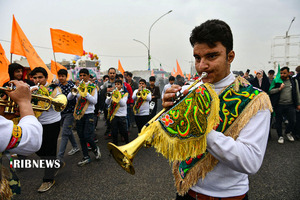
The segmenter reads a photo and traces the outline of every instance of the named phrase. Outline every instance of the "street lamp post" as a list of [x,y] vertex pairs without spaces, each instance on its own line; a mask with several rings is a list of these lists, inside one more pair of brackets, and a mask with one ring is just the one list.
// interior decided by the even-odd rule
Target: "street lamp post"
[[161,19],[163,17],[168,14],[172,12],[172,10],[169,11],[161,16],[155,21],[154,22],[150,27],[148,37],[148,46],[144,43],[138,40],[134,39],[133,40],[142,44],[147,48],[148,54],[148,69],[150,72],[151,68],[151,61],[150,46],[150,36],[151,30],[155,23]]

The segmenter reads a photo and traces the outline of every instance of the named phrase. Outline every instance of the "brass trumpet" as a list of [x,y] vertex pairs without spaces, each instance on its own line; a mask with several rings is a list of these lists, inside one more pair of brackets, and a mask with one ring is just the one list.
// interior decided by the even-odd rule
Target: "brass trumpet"
[[[132,175],[135,174],[135,171],[132,163],[135,156],[141,147],[148,147],[152,146],[150,142],[146,141],[147,138],[151,137],[151,134],[154,134],[149,132],[148,134],[140,134],[136,139],[125,145],[121,146],[117,146],[112,143],[109,142],[107,146],[110,152],[118,164],[125,170]],[[164,113],[169,109],[165,108],[161,111],[155,116],[144,126],[142,130],[146,127],[148,126],[156,120]],[[198,83],[204,78],[207,76],[207,72],[203,72],[201,76],[191,85],[189,86],[188,90],[195,86]],[[175,104],[179,102],[184,95],[180,93],[176,95],[176,97]]]
[[77,87],[76,86],[72,88],[71,87],[71,92],[73,96],[75,96],[79,93],[78,88],[83,82],[83,79],[82,79]]
[[[53,98],[51,97],[34,94],[32,94],[32,100],[36,102],[37,103],[33,103],[32,106],[33,110],[40,111],[48,111],[52,104],[54,110],[58,112],[60,112],[64,110],[67,104],[67,99],[65,95],[61,94],[57,95],[57,97]],[[0,99],[0,106],[4,106],[5,108],[5,112],[8,113],[14,113],[16,107],[18,107],[18,105],[9,98],[6,100]],[[0,87],[0,93],[3,93],[13,91],[14,89],[4,87]],[[39,103],[39,102],[43,102],[44,103]]]

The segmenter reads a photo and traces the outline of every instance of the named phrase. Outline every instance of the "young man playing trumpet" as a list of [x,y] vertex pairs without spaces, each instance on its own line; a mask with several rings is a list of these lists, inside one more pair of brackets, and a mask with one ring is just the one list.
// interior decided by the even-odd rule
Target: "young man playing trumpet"
[[98,161],[101,157],[100,148],[96,145],[92,137],[94,130],[94,115],[95,105],[97,101],[98,94],[96,85],[95,85],[89,81],[90,76],[89,75],[89,71],[84,68],[79,71],[80,78],[82,81],[77,88],[78,93],[76,95],[72,92],[69,93],[67,98],[70,100],[77,98],[77,102],[74,111],[74,117],[77,121],[76,120],[76,125],[77,133],[80,139],[81,146],[83,154],[83,159],[77,165],[82,166],[91,162],[91,159],[88,153],[87,143],[89,143]]
[[[206,136],[207,143],[206,152],[200,155],[184,160],[178,160],[173,163],[173,172],[177,189],[177,195],[176,200],[209,199],[247,199],[247,193],[249,189],[249,185],[248,174],[253,174],[258,171],[263,161],[268,139],[270,123],[270,112],[272,108],[268,95],[250,85],[248,81],[240,77],[235,78],[230,68],[235,56],[233,49],[233,38],[231,30],[228,24],[220,20],[208,20],[199,26],[195,27],[192,32],[190,37],[190,41],[193,48],[193,53],[195,60],[195,67],[198,74],[207,73],[207,76],[202,79],[203,83],[208,83],[213,84],[214,90],[218,96],[220,110],[218,111],[220,118],[219,124],[212,129]],[[173,99],[182,88],[178,85],[174,85],[167,89],[163,97],[163,106],[166,108],[171,107],[175,104]],[[198,133],[195,131],[191,131],[191,135]],[[182,93],[187,94],[188,90]]]
[[127,143],[129,142],[127,128],[127,118],[126,120],[127,112],[127,107],[128,93],[126,92],[122,89],[123,87],[122,80],[116,80],[115,83],[115,89],[112,93],[110,98],[109,96],[105,101],[105,103],[109,105],[108,114],[108,120],[110,120],[112,127],[112,131],[113,143],[118,146],[118,133],[119,131],[121,135],[124,139],[126,144]]
[[[59,135],[60,129],[60,124],[61,116],[59,112],[56,112],[52,107],[47,111],[42,113],[38,118],[39,122],[43,125],[43,136],[42,145],[40,149],[36,154],[43,159],[49,159],[53,160],[56,159],[57,153],[57,140]],[[36,85],[40,85],[39,87],[33,86],[32,91],[37,90],[38,94],[46,96],[54,97],[61,93],[61,89],[56,85],[50,85],[47,83],[48,75],[47,71],[41,67],[36,67],[32,72],[33,78]],[[37,192],[45,192],[49,190],[55,183],[54,178],[56,170],[55,168],[45,168],[44,176],[43,178],[43,182],[39,188]]]
[[135,115],[135,119],[138,129],[139,133],[140,132],[143,126],[148,122],[149,118],[149,102],[150,102],[152,98],[150,90],[146,89],[146,80],[144,79],[140,79],[139,84],[139,88],[135,90],[132,96],[133,100],[135,100],[136,101],[134,106],[133,109]]

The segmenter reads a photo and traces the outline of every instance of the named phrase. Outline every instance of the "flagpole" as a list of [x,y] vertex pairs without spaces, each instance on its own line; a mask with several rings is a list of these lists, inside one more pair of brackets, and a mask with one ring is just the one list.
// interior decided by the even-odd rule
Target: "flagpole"
[[12,63],[12,52],[10,58],[10,63]]
[[[54,59],[55,63],[55,66],[56,70],[55,68],[56,72],[57,73],[57,68],[56,61],[55,52],[53,52]],[[56,76],[58,75],[56,74],[53,74]],[[56,79],[57,78],[59,77],[56,77]]]

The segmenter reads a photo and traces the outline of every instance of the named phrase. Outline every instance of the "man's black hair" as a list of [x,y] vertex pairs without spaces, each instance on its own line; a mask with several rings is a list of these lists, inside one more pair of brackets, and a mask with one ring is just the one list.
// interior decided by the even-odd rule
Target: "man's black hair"
[[108,74],[110,70],[113,69],[116,73],[116,69],[113,67],[112,67],[108,69]]
[[208,20],[200,25],[194,28],[190,36],[190,42],[193,48],[195,44],[200,44],[204,43],[208,45],[211,48],[215,47],[217,42],[220,42],[226,49],[226,53],[228,54],[233,48],[233,38],[231,30],[228,24],[227,24],[223,21],[216,19],[212,19],[214,20]]
[[108,75],[104,75],[102,79],[105,80],[106,78],[110,78],[109,77]]
[[169,81],[175,81],[175,77],[174,76],[170,76],[169,79]]
[[117,77],[115,78],[122,78],[123,80],[123,75],[121,74],[117,74]]
[[268,74],[270,74],[274,75],[275,73],[275,71],[271,69],[271,70],[268,71]]
[[123,85],[122,80],[117,79],[116,81],[115,79],[115,84],[118,83],[120,83],[122,86],[122,83]]
[[44,78],[48,78],[48,74],[46,70],[44,68],[40,67],[37,67],[33,69],[31,73],[32,73],[32,76],[36,75],[37,73],[41,73],[46,77]]
[[154,83],[156,79],[155,76],[150,76],[149,79],[149,81],[154,81]]
[[281,67],[280,71],[287,70],[288,73],[290,71],[289,67],[286,66],[282,68]]
[[128,76],[132,78],[133,76],[134,75],[130,72],[128,72],[127,75]]
[[24,67],[23,66],[17,63],[12,63],[9,65],[8,72],[11,80],[15,79],[14,78],[14,72],[19,69],[22,69],[23,71]]
[[89,75],[89,70],[85,68],[81,68],[83,69],[80,69],[79,74],[83,73],[87,75]]
[[67,78],[68,72],[66,69],[61,69],[56,73],[59,75],[65,75]]
[[140,78],[139,83],[142,82],[144,82],[146,85],[146,80],[145,79],[141,79]]

